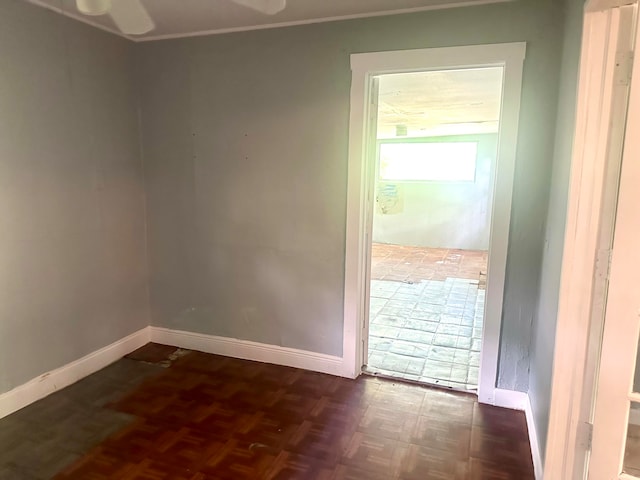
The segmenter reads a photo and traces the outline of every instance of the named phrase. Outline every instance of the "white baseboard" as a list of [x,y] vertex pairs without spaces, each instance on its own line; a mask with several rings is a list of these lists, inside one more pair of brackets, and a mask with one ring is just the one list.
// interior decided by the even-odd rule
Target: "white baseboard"
[[[329,355],[249,341],[156,327],[146,327],[126,337],[64,366],[46,373],[10,391],[0,395],[0,419],[105,367],[151,341],[157,343],[236,358],[298,368],[340,376],[345,376],[342,358]],[[530,400],[526,393],[500,389],[496,389],[493,396],[494,400],[493,405],[524,411],[526,415],[536,479],[542,480],[542,464]]]
[[0,395],[0,419],[20,409],[76,382],[81,379],[98,371],[151,341],[158,343],[237,358],[293,367],[340,376],[344,375],[342,358],[323,354],[248,341],[155,327],[145,327],[137,332],[59,368],[43,374],[7,392]]
[[543,466],[538,438],[534,420],[532,408],[529,396],[527,393],[502,389],[495,389],[494,394],[494,405],[501,407],[524,411],[525,413],[534,468],[534,472],[536,480],[543,480]]
[[495,388],[493,397],[495,401],[491,404],[500,407],[507,408],[516,410],[525,411],[528,400],[528,395],[523,392]]
[[532,407],[529,396],[527,395],[525,410],[530,443],[534,467],[534,471],[536,480],[543,480],[544,474],[543,476],[544,470],[540,448]]
[[68,364],[43,374],[7,392],[0,395],[0,419],[34,402],[43,398],[56,391],[66,387],[85,377],[94,373],[144,345],[150,341],[150,332],[148,326],[134,333]]
[[340,376],[343,376],[343,359],[339,357],[273,345],[259,343],[250,341],[156,327],[150,327],[151,338],[152,342],[236,358],[293,367]]
[[[249,341],[156,327],[145,327],[139,331],[64,366],[41,375],[22,385],[0,395],[0,419],[107,366],[151,341],[157,343],[236,358],[298,368],[340,376],[345,376],[342,358],[329,355]],[[526,393],[495,388],[492,405],[525,411],[535,472],[535,478],[539,480],[543,479],[543,469],[530,399]]]

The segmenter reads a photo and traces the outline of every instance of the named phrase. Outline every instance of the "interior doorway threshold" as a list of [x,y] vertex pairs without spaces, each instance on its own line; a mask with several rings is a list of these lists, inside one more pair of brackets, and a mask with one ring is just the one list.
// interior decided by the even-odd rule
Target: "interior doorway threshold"
[[415,385],[425,386],[437,388],[445,390],[477,395],[477,387],[465,388],[464,384],[459,384],[445,380],[435,379],[432,381],[418,380],[404,376],[400,373],[379,369],[366,365],[362,367],[361,373],[365,375],[387,379]]

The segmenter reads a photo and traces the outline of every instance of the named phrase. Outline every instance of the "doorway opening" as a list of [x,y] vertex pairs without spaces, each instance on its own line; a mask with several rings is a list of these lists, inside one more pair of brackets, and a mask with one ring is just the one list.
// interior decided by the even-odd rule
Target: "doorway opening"
[[376,111],[370,117],[371,147],[374,196],[371,237],[366,372],[465,390],[477,390],[482,342],[493,192],[495,177],[504,70],[501,66],[377,75],[373,80]]
[[[497,387],[503,300],[517,139],[522,77],[526,47],[524,43],[497,44],[351,54],[352,75],[350,113],[344,296],[344,317],[342,375],[353,378],[361,374],[368,363],[368,349],[370,318],[371,260],[376,178],[381,172],[376,170],[378,144],[377,125],[379,77],[394,74],[482,69],[495,67],[502,69],[502,93],[497,142],[497,154],[491,188],[492,195],[489,232],[491,243],[487,262],[486,289],[479,364],[477,396],[480,403],[494,404],[502,402],[501,391]],[[406,168],[401,162],[381,173],[392,175]],[[431,166],[422,171],[422,175],[436,175],[431,161]],[[453,173],[464,170],[463,166],[450,169]],[[465,143],[461,142],[423,142],[417,143]],[[429,137],[442,136],[442,131]],[[420,148],[433,149],[432,144]],[[397,180],[392,176],[388,180]]]

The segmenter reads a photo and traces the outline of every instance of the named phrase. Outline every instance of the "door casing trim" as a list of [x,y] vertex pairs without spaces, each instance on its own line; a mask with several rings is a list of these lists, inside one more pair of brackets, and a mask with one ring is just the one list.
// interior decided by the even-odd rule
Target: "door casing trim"
[[372,213],[373,183],[368,174],[372,168],[365,153],[367,121],[371,112],[369,106],[371,77],[381,74],[500,66],[504,68],[503,96],[498,147],[498,155],[492,211],[485,319],[481,356],[478,394],[479,402],[494,404],[497,380],[503,298],[519,118],[523,66],[526,50],[525,42],[510,43],[351,54],[352,83],[351,91],[345,267],[343,354],[344,376],[356,378],[360,373],[364,358],[363,333],[365,315],[367,271],[370,258],[366,253],[371,224],[369,217]]
[[[558,309],[549,420],[544,470],[546,480],[571,480],[585,478],[589,459],[590,427],[600,356],[604,315],[594,315],[594,305],[602,308],[606,299],[606,279],[608,272],[610,242],[615,216],[615,207],[605,203],[607,189],[617,188],[617,179],[608,175],[613,163],[620,163],[621,157],[611,156],[612,132],[624,127],[625,118],[613,109],[626,93],[620,91],[616,65],[621,24],[619,3],[629,4],[634,2],[610,2],[590,0],[585,7],[577,99],[575,135],[574,136]],[[613,8],[603,8],[608,4]]]

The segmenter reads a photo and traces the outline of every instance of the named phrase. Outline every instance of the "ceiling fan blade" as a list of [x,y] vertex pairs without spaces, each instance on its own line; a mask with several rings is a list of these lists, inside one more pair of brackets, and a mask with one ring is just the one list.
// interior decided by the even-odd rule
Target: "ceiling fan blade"
[[144,7],[139,0],[111,0],[112,5],[109,11],[111,17],[116,25],[123,33],[133,35],[140,35],[149,32],[155,28],[155,24]]
[[278,13],[283,10],[286,6],[286,0],[231,0],[235,3],[268,15],[274,15]]
[[105,14],[111,9],[111,0],[76,0],[76,5],[78,10],[83,14],[93,16],[97,16]]

